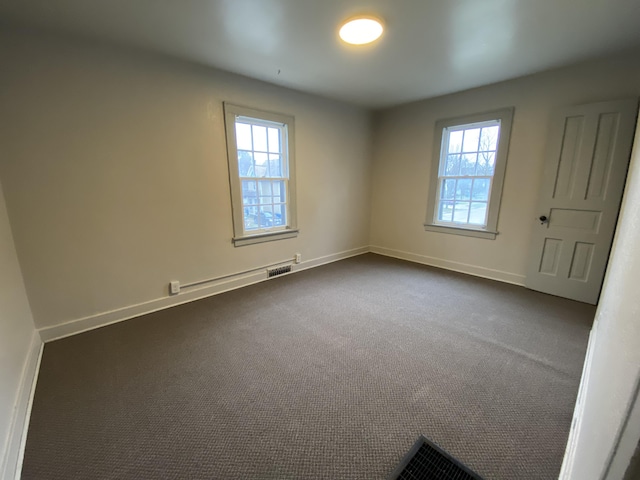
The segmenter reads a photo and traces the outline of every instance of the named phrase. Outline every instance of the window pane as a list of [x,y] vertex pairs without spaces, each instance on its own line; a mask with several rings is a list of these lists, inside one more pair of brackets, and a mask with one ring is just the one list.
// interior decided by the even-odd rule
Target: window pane
[[486,225],[486,215],[487,203],[473,202],[471,206],[469,218],[469,223],[476,225]]
[[459,153],[462,148],[462,143],[463,131],[456,131],[449,134],[449,142],[448,153]]
[[259,181],[258,184],[258,191],[261,197],[262,196],[270,196],[272,193],[271,186],[271,182],[269,181]]
[[272,206],[265,206],[260,208],[259,217],[259,224],[260,228],[264,228],[273,226],[273,210]]
[[237,149],[248,150],[252,150],[251,133],[251,125],[244,123],[236,123],[236,141]]
[[286,225],[286,206],[282,204],[277,204],[273,206],[274,218],[274,226],[285,225]]
[[286,202],[286,196],[285,181],[274,181],[272,184],[274,200],[276,202],[282,202],[282,203]]
[[245,230],[254,230],[260,227],[258,225],[258,220],[257,211],[255,207],[244,207],[244,222]]
[[252,126],[253,132],[253,150],[256,151],[267,152],[267,128],[263,126],[254,125]]
[[474,129],[464,130],[463,152],[478,152],[478,146],[480,134],[480,128],[476,128]]
[[267,151],[277,153],[281,152],[281,147],[280,130],[275,128],[268,128],[268,139],[269,145],[268,143],[269,150]]
[[282,159],[280,155],[274,154],[269,154],[269,168],[271,177],[283,177],[282,170]]
[[497,149],[497,144],[499,133],[499,126],[483,127],[480,139],[480,150],[485,151],[489,150],[494,151]]
[[242,180],[242,188],[243,204],[248,205],[252,205],[257,204],[257,199],[256,182],[249,180]]
[[476,170],[476,164],[477,154],[463,154],[461,158],[460,169],[460,175],[474,175]]
[[453,206],[453,202],[449,201],[443,201],[439,203],[438,216],[438,221],[451,222],[452,220]]
[[481,179],[479,178],[474,180],[472,198],[474,200],[488,201],[490,181],[489,179]]
[[467,223],[468,219],[469,209],[469,202],[455,202],[455,208],[453,218],[453,222],[463,223]]
[[493,175],[495,166],[495,152],[483,152],[478,155],[478,160],[477,175]]
[[448,199],[453,200],[455,193],[455,187],[456,179],[443,179],[441,187],[441,199]]
[[251,153],[247,151],[238,150],[238,161],[239,175],[242,177],[251,177],[255,176],[255,173],[253,163],[253,157]]
[[455,200],[470,200],[471,196],[472,179],[459,179],[457,183],[456,193]]
[[254,153],[255,167],[255,176],[259,177],[263,177],[268,176],[268,170],[267,153]]
[[445,175],[451,176],[455,176],[459,175],[460,161],[460,155],[453,154],[455,155],[448,155],[447,160],[445,171]]

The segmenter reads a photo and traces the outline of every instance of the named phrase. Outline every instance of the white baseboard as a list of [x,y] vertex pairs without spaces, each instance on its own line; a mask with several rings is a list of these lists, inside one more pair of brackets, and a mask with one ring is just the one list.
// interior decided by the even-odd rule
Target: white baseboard
[[[140,316],[146,314],[222,293],[267,280],[266,270],[242,273],[195,287],[174,296],[167,296],[138,304],[73,320],[53,326],[40,329],[39,333],[44,342],[48,342]],[[477,266],[375,246],[365,246],[305,261],[300,264],[292,264],[292,272],[300,271],[370,252],[455,271],[481,277],[518,285],[524,285],[524,276]]]
[[371,246],[370,251],[374,253],[436,267],[480,277],[512,284],[520,286],[524,286],[525,276],[503,271],[453,261],[440,258],[433,257],[377,246]]
[[179,305],[210,296],[263,281],[267,279],[266,271],[260,271],[225,279],[218,282],[213,282],[206,285],[192,288],[177,295],[163,297],[149,301],[73,320],[39,330],[42,339],[45,343],[81,333],[157,311]]
[[26,437],[38,373],[44,345],[37,331],[34,331],[28,353],[23,370],[15,408],[11,424],[8,442],[0,477],[6,480],[19,479],[20,475],[26,442]]
[[[177,295],[164,297],[134,305],[73,320],[50,327],[39,329],[40,336],[44,342],[48,342],[140,316],[146,314],[222,293],[257,283],[267,280],[266,269],[258,271],[250,271],[246,273],[241,273],[216,281],[211,282],[198,287],[194,287]],[[292,264],[292,272],[304,270],[369,252],[369,247],[365,246],[313,259],[297,264]]]
[[357,248],[313,259],[294,266],[294,271],[300,271],[312,268],[337,261],[356,256],[370,252],[369,245]]

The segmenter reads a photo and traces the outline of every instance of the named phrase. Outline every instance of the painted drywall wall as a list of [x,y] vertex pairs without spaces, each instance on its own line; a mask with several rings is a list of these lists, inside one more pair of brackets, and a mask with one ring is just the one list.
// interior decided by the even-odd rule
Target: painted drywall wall
[[[9,441],[12,436],[12,426],[18,407],[17,403],[32,342],[36,334],[15,248],[1,184],[0,186],[0,478],[4,473],[12,471],[17,458],[9,453]],[[22,430],[22,425],[15,425],[18,429]]]
[[[640,55],[636,52],[600,61],[540,74],[421,102],[417,102],[378,112],[374,120],[373,175],[371,246],[381,248],[382,253],[395,254],[411,259],[516,283],[523,283],[529,254],[530,235],[540,213],[535,210],[541,183],[549,120],[557,107],[637,96],[640,95]],[[515,112],[498,226],[499,236],[494,240],[482,239],[424,231],[433,147],[434,126],[437,120],[497,109],[514,106]]]
[[589,347],[591,354],[585,365],[586,370],[581,387],[582,404],[577,410],[577,418],[573,421],[577,427],[570,437],[569,444],[573,452],[566,458],[562,478],[577,480],[621,479],[640,437],[639,425],[634,425],[635,431],[626,433],[625,444],[625,461],[615,463],[621,465],[618,472],[610,472],[610,476],[603,477],[611,456],[619,445],[618,440],[636,396],[636,391],[640,377],[640,298],[638,294],[638,281],[640,275],[640,217],[637,212],[640,207],[640,127],[636,133],[635,143],[620,216],[601,298],[598,307]]
[[[304,261],[368,245],[370,213],[370,113],[358,108],[173,59],[32,32],[7,31],[1,40],[3,73],[0,86],[0,142],[4,153],[0,161],[0,170],[17,247],[36,325],[41,328],[165,297],[171,280],[187,283],[242,271],[301,255]],[[299,234],[298,238],[234,248],[222,101],[295,116]]]

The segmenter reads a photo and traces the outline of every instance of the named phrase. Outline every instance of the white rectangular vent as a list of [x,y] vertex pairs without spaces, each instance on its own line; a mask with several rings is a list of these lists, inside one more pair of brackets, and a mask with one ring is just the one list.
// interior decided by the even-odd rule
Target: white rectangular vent
[[291,272],[292,268],[291,265],[288,265],[284,266],[267,269],[268,277],[269,278]]

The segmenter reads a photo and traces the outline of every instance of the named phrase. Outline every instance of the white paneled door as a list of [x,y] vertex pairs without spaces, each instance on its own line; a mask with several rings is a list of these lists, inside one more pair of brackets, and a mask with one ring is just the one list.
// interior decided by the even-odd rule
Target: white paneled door
[[592,304],[597,303],[608,260],[629,162],[638,109],[637,98],[617,101],[570,107],[556,113],[551,126],[543,181],[534,228],[526,284],[531,289]]

